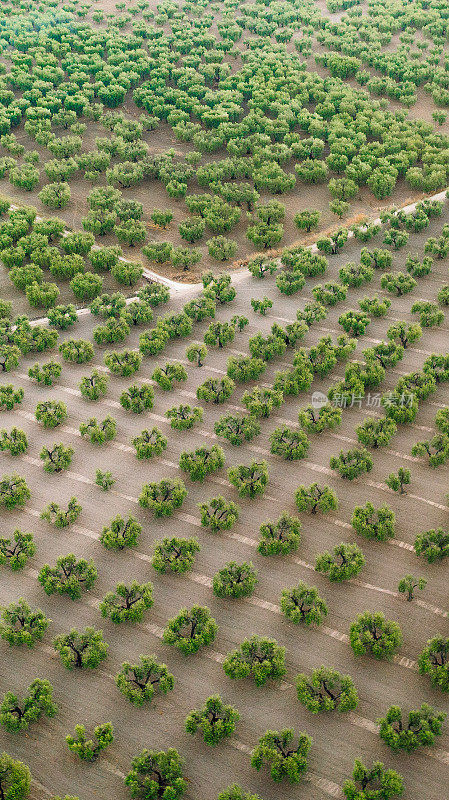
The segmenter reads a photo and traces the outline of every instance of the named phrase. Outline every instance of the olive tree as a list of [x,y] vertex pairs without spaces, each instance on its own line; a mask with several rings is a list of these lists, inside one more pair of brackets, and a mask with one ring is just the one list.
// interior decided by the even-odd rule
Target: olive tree
[[309,676],[303,673],[298,674],[296,678],[296,687],[298,699],[308,710],[315,714],[337,710],[343,713],[354,710],[358,704],[358,695],[352,679],[349,675],[344,675],[335,670],[322,666]]
[[32,609],[23,598],[19,598],[17,602],[13,602],[9,606],[1,608],[0,633],[0,637],[9,643],[9,645],[26,645],[31,648],[39,641],[43,638],[50,621],[40,609]]
[[45,716],[51,718],[55,716],[58,711],[58,706],[54,703],[52,698],[53,688],[49,681],[37,678],[32,682],[28,688],[26,696],[21,701],[16,695],[11,692],[6,693],[0,706],[0,723],[10,732],[17,732],[27,730],[30,724]]
[[54,648],[59,655],[63,664],[67,669],[82,668],[94,669],[107,657],[108,645],[103,639],[102,630],[97,630],[88,625],[85,629],[79,632],[75,629],[71,629],[69,633],[57,636],[53,641]]
[[247,497],[252,500],[258,495],[264,493],[268,480],[268,467],[265,461],[258,462],[254,461],[247,465],[237,465],[228,469],[228,478],[231,484],[235,486],[240,497]]
[[186,356],[189,361],[196,364],[199,367],[203,366],[208,350],[205,344],[197,342],[193,342],[186,350]]
[[395,514],[388,506],[384,505],[376,509],[369,500],[364,506],[357,506],[354,510],[351,522],[354,529],[358,534],[377,541],[386,541],[394,537],[395,531]]
[[61,508],[58,503],[52,502],[46,506],[41,513],[40,517],[52,524],[58,529],[62,529],[74,523],[78,518],[82,510],[82,507],[74,495],[68,502],[67,509]]
[[196,653],[202,647],[208,646],[215,640],[218,629],[218,625],[207,607],[195,605],[190,609],[182,608],[177,615],[169,620],[163,634],[163,641],[167,644],[177,647],[184,655],[188,655]]
[[442,725],[446,717],[446,713],[437,711],[427,703],[423,703],[420,708],[409,712],[407,717],[398,705],[390,706],[385,715],[377,720],[380,738],[395,752],[402,751],[410,753],[422,746],[430,746],[434,743],[435,737],[442,734]]
[[162,367],[160,366],[156,367],[152,374],[152,379],[158,384],[160,388],[166,391],[173,390],[175,382],[181,382],[187,380],[187,372],[181,363],[171,362]]
[[414,594],[416,589],[423,590],[427,584],[427,580],[423,578],[415,578],[412,574],[407,574],[399,581],[398,586],[398,592],[406,595],[406,601],[411,602],[414,598]]
[[123,391],[120,396],[120,405],[125,409],[134,413],[140,413],[153,407],[154,395],[153,387],[149,383],[145,383],[140,386],[136,384],[131,385],[128,389]]
[[363,554],[359,547],[355,544],[349,543],[341,543],[333,548],[332,552],[326,551],[316,556],[315,570],[328,577],[333,582],[340,582],[348,579],[357,576],[362,569],[365,563],[365,559]]
[[95,485],[99,486],[104,491],[108,491],[113,486],[115,482],[110,471],[103,471],[97,468],[95,478]]
[[198,542],[195,538],[167,537],[155,543],[152,561],[152,565],[155,570],[162,574],[171,572],[177,574],[182,574],[192,569],[195,561],[195,554],[200,551],[200,546]]
[[47,595],[57,594],[62,595],[66,594],[73,600],[81,598],[83,591],[87,591],[92,588],[97,578],[98,574],[97,570],[92,560],[88,562],[85,558],[77,560],[75,554],[67,554],[69,555],[60,557],[56,560],[56,564],[53,568],[48,564],[44,564],[40,570],[38,576],[38,580]]
[[392,437],[396,434],[397,430],[396,424],[393,419],[385,418],[378,419],[372,418],[366,418],[363,423],[356,428],[357,438],[361,444],[374,449],[388,445]]
[[149,484],[144,484],[139,499],[139,504],[144,508],[150,509],[157,518],[169,516],[172,516],[175,510],[181,506],[187,494],[187,491],[182,480],[178,479],[164,479],[158,483],[154,482]]
[[286,461],[302,459],[307,455],[309,448],[310,442],[305,432],[301,429],[294,431],[285,426],[275,429],[270,436],[270,452],[282,456]]
[[31,774],[29,768],[22,762],[15,759],[5,752],[0,753],[0,789],[4,796],[5,800],[27,800],[31,784]]
[[130,790],[131,796],[137,800],[156,800],[165,796],[171,800],[179,800],[184,794],[187,788],[187,784],[183,777],[183,770],[184,762],[175,748],[170,748],[166,751],[160,751],[144,749],[139,755],[133,758],[131,769],[125,779],[125,784]]
[[43,447],[40,453],[40,457],[44,464],[44,470],[49,473],[60,473],[69,468],[74,452],[73,447],[66,447],[61,443],[54,443],[51,448]]
[[123,350],[121,351],[112,351],[105,354],[104,359],[105,364],[114,375],[124,377],[128,377],[138,371],[140,367],[142,358],[142,354],[132,350]]
[[214,424],[214,431],[216,435],[225,439],[235,446],[239,446],[245,441],[251,441],[255,436],[259,435],[261,429],[260,425],[254,417],[252,414],[239,416],[227,415],[222,416]]
[[239,647],[227,654],[223,664],[224,673],[230,678],[235,679],[251,678],[257,686],[264,686],[268,680],[281,680],[286,673],[285,662],[285,648],[278,645],[276,640],[255,635],[249,639],[245,639]]
[[67,405],[61,401],[49,401],[43,401],[38,403],[36,408],[35,415],[37,421],[42,423],[44,428],[55,428],[64,422],[67,417]]
[[102,723],[94,728],[95,741],[87,738],[85,726],[80,724],[75,726],[75,736],[71,735],[66,735],[66,740],[69,750],[79,756],[82,761],[92,762],[97,760],[101,752],[114,741],[113,728],[112,723]]
[[320,486],[316,482],[307,487],[304,485],[299,486],[295,494],[295,502],[299,511],[306,511],[313,514],[318,512],[327,513],[338,508],[338,498],[328,485]]
[[421,533],[416,537],[414,544],[414,548],[417,555],[422,556],[430,563],[442,560],[449,555],[449,534],[440,527],[436,529],[431,529]]
[[29,558],[33,557],[36,551],[36,547],[34,543],[34,538],[32,533],[23,532],[18,529],[13,532],[13,537],[9,539],[5,538],[0,538],[0,565],[6,565],[10,567],[12,571],[18,571],[24,568]]
[[293,553],[298,549],[301,538],[301,524],[298,518],[293,517],[284,512],[275,522],[269,521],[264,522],[260,527],[260,541],[257,548],[259,553],[264,556],[275,555],[287,555]]
[[385,768],[383,763],[379,761],[373,761],[371,768],[367,767],[357,758],[354,763],[354,767],[352,779],[349,779],[344,782],[343,791],[346,800],[367,800],[376,795],[383,800],[390,800],[403,794],[404,784],[402,776],[394,770]]
[[131,441],[136,450],[136,455],[138,459],[146,459],[161,455],[161,454],[167,447],[168,441],[157,427],[154,427],[150,430],[144,429],[138,436],[134,437]]
[[181,470],[188,473],[192,481],[198,481],[203,482],[207,476],[219,470],[225,464],[225,457],[224,452],[221,447],[214,445],[210,448],[202,447],[190,452],[186,451],[182,452],[180,457],[179,464]]
[[214,746],[224,739],[228,738],[234,732],[236,724],[240,717],[239,713],[235,707],[225,704],[219,695],[214,695],[207,698],[202,708],[190,711],[185,721],[185,728],[187,733],[194,734],[199,730],[206,744]]
[[27,500],[31,497],[31,493],[24,478],[16,473],[9,475],[3,475],[0,481],[0,506],[8,510],[24,506]]
[[108,386],[109,378],[95,369],[90,376],[84,376],[79,385],[80,393],[84,398],[94,402],[99,400],[102,397],[106,395]]
[[328,612],[327,604],[320,596],[316,587],[309,586],[301,582],[294,588],[282,590],[280,607],[283,614],[292,622],[296,624],[303,623],[308,626],[315,624],[319,625]]
[[274,781],[279,782],[285,779],[291,784],[299,783],[302,776],[306,773],[308,765],[307,756],[312,744],[312,738],[304,733],[300,732],[296,741],[293,729],[283,729],[279,731],[267,730],[259,740],[259,744],[253,750],[251,756],[251,764],[258,772],[263,766],[267,766]]
[[240,598],[250,596],[253,592],[257,583],[257,572],[251,562],[244,562],[240,564],[234,561],[228,563],[214,575],[212,583],[213,592],[217,597],[224,598]]
[[32,379],[36,380],[38,384],[41,384],[45,386],[52,386],[55,381],[59,378],[62,370],[61,365],[54,361],[50,361],[41,365],[36,364],[28,369],[28,376]]
[[99,421],[94,417],[90,418],[87,422],[81,424],[79,428],[81,436],[89,439],[92,444],[102,445],[106,442],[114,439],[117,431],[117,424],[115,419],[108,415],[105,419]]
[[170,428],[177,430],[188,430],[194,427],[196,423],[201,421],[203,416],[203,408],[200,406],[196,406],[192,407],[188,405],[179,404],[179,405],[167,410],[164,415],[170,420]]
[[140,524],[130,513],[126,521],[121,515],[117,515],[109,524],[103,527],[100,537],[100,541],[106,549],[117,550],[123,550],[127,547],[133,547],[137,545],[142,529]]
[[24,396],[24,392],[23,388],[17,388],[12,385],[14,384],[5,384],[0,387],[0,411],[12,411],[16,405],[20,405],[23,401]]
[[358,477],[362,474],[371,471],[373,467],[373,462],[371,457],[365,448],[355,448],[346,452],[341,450],[338,456],[332,456],[330,460],[330,467],[338,472],[342,478],[352,480]]
[[111,621],[117,624],[124,622],[141,622],[144,617],[145,611],[151,608],[154,602],[153,597],[153,587],[151,583],[140,584],[135,580],[129,585],[120,582],[113,591],[107,593],[101,602],[99,608],[102,617],[111,619]]
[[402,633],[400,627],[396,622],[386,619],[382,612],[377,612],[372,613],[368,611],[358,615],[355,621],[350,625],[350,644],[356,656],[369,654],[378,659],[391,659],[396,651],[402,645]]
[[115,682],[120,692],[134,705],[141,707],[146,703],[150,703],[155,693],[159,692],[165,695],[174,688],[174,677],[168,670],[167,666],[158,662],[154,656],[140,656],[138,664],[123,663],[120,670],[115,677]]
[[214,533],[220,530],[229,530],[235,523],[238,519],[239,515],[239,509],[237,505],[231,501],[227,501],[223,496],[213,497],[210,501],[204,503],[200,503],[199,506],[201,517],[201,523],[204,527],[208,527]]
[[85,340],[79,339],[80,340],[69,339],[62,343],[59,347],[62,357],[67,361],[79,364],[86,363],[93,360],[94,355],[94,349],[91,343]]
[[24,431],[14,426],[9,433],[6,429],[0,429],[0,451],[4,452],[8,450],[12,456],[21,455],[27,451],[28,447],[28,440]]
[[198,399],[217,404],[221,404],[230,398],[234,390],[234,381],[227,377],[220,379],[216,379],[212,378],[207,380],[197,388],[196,394]]

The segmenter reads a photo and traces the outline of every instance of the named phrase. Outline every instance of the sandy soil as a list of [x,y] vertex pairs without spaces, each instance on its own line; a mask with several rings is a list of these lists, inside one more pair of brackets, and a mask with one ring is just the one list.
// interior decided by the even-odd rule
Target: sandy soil
[[[340,430],[313,439],[307,459],[289,464],[269,453],[269,433],[283,421],[294,426],[299,408],[310,402],[310,392],[287,400],[276,415],[263,423],[261,435],[250,444],[236,449],[222,442],[227,467],[262,457],[268,461],[270,479],[265,495],[257,501],[241,501],[227,481],[225,468],[201,485],[186,479],[188,495],[179,515],[159,523],[135,503],[143,483],[181,474],[177,466],[181,451],[214,443],[213,424],[222,413],[234,413],[246,386],[239,386],[226,406],[206,407],[202,424],[188,433],[172,432],[163,417],[165,409],[181,402],[194,402],[196,387],[208,377],[220,375],[231,352],[248,352],[248,338],[259,330],[268,333],[273,322],[287,323],[311,296],[312,279],[300,294],[287,298],[276,289],[274,278],[259,282],[249,276],[239,283],[235,302],[218,310],[218,320],[245,313],[251,323],[228,349],[211,349],[203,369],[188,366],[188,379],[181,389],[167,394],[157,389],[153,411],[136,418],[116,405],[122,390],[133,382],[149,379],[156,363],[185,358],[186,341],[173,342],[159,359],[145,359],[135,379],[111,378],[106,400],[93,405],[72,394],[89,367],[64,365],[60,382],[51,389],[38,388],[26,379],[27,369],[37,358],[24,358],[18,370],[5,380],[25,387],[25,400],[19,412],[2,414],[2,425],[9,429],[14,423],[26,431],[30,442],[27,458],[14,459],[2,454],[2,473],[23,473],[33,494],[24,511],[2,514],[2,536],[10,536],[15,527],[34,532],[38,550],[30,565],[32,571],[68,552],[94,559],[100,575],[93,589],[77,602],[45,595],[32,572],[14,574],[2,568],[0,602],[6,604],[23,595],[32,606],[40,606],[53,621],[42,646],[25,651],[0,643],[0,693],[12,689],[20,694],[36,675],[50,679],[60,711],[54,719],[33,725],[28,734],[12,736],[0,730],[0,745],[29,763],[35,779],[51,794],[77,794],[81,800],[127,799],[121,776],[129,770],[131,758],[143,748],[177,747],[186,760],[187,800],[215,800],[219,791],[235,781],[267,800],[317,799],[334,795],[351,772],[354,758],[380,759],[404,775],[407,799],[439,800],[447,778],[448,725],[432,753],[394,756],[368,727],[395,702],[408,710],[426,702],[449,712],[448,700],[415,671],[416,658],[429,636],[446,632],[446,620],[422,605],[408,603],[394,594],[399,579],[409,572],[429,579],[422,599],[441,610],[447,606],[446,564],[429,565],[409,550],[418,532],[447,523],[447,466],[434,470],[409,455],[413,442],[428,436],[436,410],[449,402],[448,388],[443,385],[421,408],[415,425],[401,428],[389,447],[373,453],[374,469],[368,477],[349,483],[327,472],[330,455],[355,443],[355,429],[368,413],[367,408],[345,410]],[[295,513],[294,493],[299,484],[317,481],[331,485],[340,499],[339,511],[324,517],[302,515],[303,535],[297,558],[262,558],[255,550],[260,524],[286,510]],[[276,786],[265,774],[251,769],[247,752],[267,728],[305,730],[314,737],[309,762],[311,780],[298,787]],[[251,633],[271,635],[287,648],[287,685],[257,690],[249,681],[229,681],[217,660]],[[314,717],[297,702],[292,682],[298,672],[312,670],[323,663],[353,676],[361,699],[356,715],[338,714]],[[148,709],[135,709],[117,692],[112,679],[123,661],[136,659],[140,653],[156,653],[176,675],[176,689],[165,698],[158,697]],[[405,641],[393,663],[354,657],[344,638],[356,614],[367,609],[382,611],[401,625]],[[187,659],[160,642],[153,626],[163,627],[182,605],[207,604],[221,628],[213,647]],[[91,673],[68,673],[49,651],[53,635],[89,624],[102,629],[110,648],[107,662]],[[186,713],[216,691],[242,712],[234,737],[214,750],[182,731]],[[143,625],[115,625],[100,618],[96,602],[120,581],[153,581],[155,602]],[[330,607],[325,626],[299,629],[263,605],[278,603],[282,589],[303,580],[317,586]],[[335,586],[311,570],[316,554],[343,541],[357,541],[367,560],[359,581]],[[197,536],[201,546],[193,572],[180,577],[157,575],[148,562],[155,541],[166,535]],[[251,601],[225,601],[215,598],[206,583],[229,559],[254,561],[260,580]],[[372,321],[355,354],[383,337],[394,319],[412,320],[409,308],[417,298],[435,299],[439,286],[447,281],[447,258],[405,298],[393,299],[387,318]],[[377,506],[387,503],[397,513],[396,540],[389,545],[360,540],[348,526],[355,505],[363,505],[368,498]],[[109,719],[115,726],[116,740],[96,764],[85,766],[69,754],[63,737],[81,722],[90,728]],[[144,530],[136,551],[117,554],[106,551],[96,539],[103,525],[117,514],[130,510],[141,522]],[[240,520],[230,532],[213,536],[198,525],[197,503],[220,493],[240,504]],[[393,387],[402,373],[419,369],[429,353],[447,351],[448,319],[439,330],[426,330],[417,347],[409,348],[396,370],[388,372],[381,391]],[[117,441],[98,449],[69,432],[93,414],[102,419],[109,412],[118,420]],[[162,429],[169,442],[164,456],[142,464],[125,448],[135,434],[155,424]],[[48,478],[36,462],[42,445],[54,441],[71,442],[76,452],[70,472]],[[328,332],[339,333],[338,316],[365,294],[382,293],[378,273],[368,287],[350,291],[346,301],[330,311],[324,321],[312,327],[303,343],[307,348]],[[60,533],[38,518],[41,509],[53,499],[64,505],[75,494],[84,508],[77,524]],[[44,396],[66,401],[70,415],[64,428],[46,433],[29,416]],[[426,236],[437,234],[449,217],[447,205],[445,215],[422,234],[411,236],[408,247],[394,255],[394,268],[402,269],[408,251],[421,254]],[[384,485],[385,477],[404,463],[413,471],[410,495],[396,497]],[[341,264],[359,259],[360,247],[353,241],[341,254],[330,259],[326,279],[335,281]],[[98,467],[112,470],[117,483],[107,496],[90,483]],[[265,319],[250,310],[251,297],[271,296],[274,305]],[[87,316],[68,334],[90,338],[95,320]],[[272,384],[275,372],[293,359],[291,352],[268,367],[262,382]],[[315,380],[311,390],[323,390],[344,371],[340,364],[326,380]],[[194,327],[193,338],[202,339],[206,323]],[[138,345],[138,331],[133,331],[125,347]],[[180,309],[181,296],[160,313]],[[96,348],[95,365],[102,366],[103,349]],[[381,247],[381,234],[371,244]]]

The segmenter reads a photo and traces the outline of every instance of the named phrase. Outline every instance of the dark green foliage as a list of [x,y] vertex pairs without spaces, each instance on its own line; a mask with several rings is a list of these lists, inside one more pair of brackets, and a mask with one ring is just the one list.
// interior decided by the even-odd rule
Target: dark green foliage
[[88,625],[84,630],[79,632],[74,628],[67,634],[63,634],[56,637],[53,641],[54,648],[59,653],[62,663],[67,669],[82,668],[95,669],[107,656],[108,644],[104,642],[101,630],[96,630]]
[[302,582],[300,582],[297,587],[282,591],[280,607],[283,614],[292,622],[296,624],[302,623],[308,626],[314,624],[319,625],[328,612],[327,604],[319,595],[317,588],[309,586]]
[[245,639],[237,649],[228,653],[223,663],[223,669],[228,677],[234,679],[251,678],[257,686],[263,686],[269,680],[279,680],[283,678],[286,672],[285,663],[285,648],[278,645],[276,640],[253,635],[250,639]]
[[[15,732],[27,730],[30,724],[38,720],[43,716],[52,717],[56,715],[58,708],[52,699],[53,686],[47,681],[40,679],[35,679],[28,688],[28,693],[21,702],[16,695],[11,692],[7,692],[4,696],[3,701],[0,707],[0,722],[9,732]],[[16,795],[10,795],[13,800]]]
[[187,539],[187,538],[174,537],[172,538],[165,538],[161,541],[155,543],[152,561],[152,565],[158,572],[163,574],[171,572],[179,574],[189,571],[193,567],[195,560],[195,554],[201,549],[198,541],[194,538]]
[[218,629],[218,626],[207,607],[195,605],[189,610],[183,607],[176,616],[169,620],[163,634],[163,639],[166,644],[175,646],[186,656],[197,652],[201,647],[208,646],[215,640]]
[[103,723],[94,728],[95,743],[92,739],[87,739],[84,725],[75,725],[75,732],[76,736],[66,735],[66,741],[70,751],[78,755],[81,760],[89,762],[95,761],[103,750],[114,740],[113,727],[111,723]]
[[134,705],[141,707],[146,703],[150,703],[156,691],[166,694],[174,688],[174,677],[168,670],[166,665],[157,662],[154,656],[140,656],[139,663],[132,665],[128,662],[123,663],[120,671],[115,677],[116,684],[121,693]]
[[353,711],[358,706],[358,696],[352,678],[348,675],[344,675],[334,670],[322,666],[312,672],[311,676],[301,673],[296,678],[296,686],[298,699],[306,708],[314,714],[332,711],[336,709],[341,712]]
[[100,537],[101,542],[107,549],[118,550],[122,550],[126,547],[133,547],[137,545],[142,529],[141,525],[138,522],[130,513],[126,521],[119,514],[106,526],[104,526]]
[[251,757],[251,765],[259,771],[264,765],[269,768],[272,779],[277,782],[287,779],[290,784],[298,783],[307,770],[307,756],[312,744],[312,738],[304,733],[299,733],[296,743],[293,729],[284,729],[280,731],[267,730],[259,740],[259,744],[253,749]]
[[52,524],[58,529],[62,529],[74,523],[78,518],[82,510],[82,507],[75,496],[69,500],[66,511],[56,503],[51,503],[47,505],[41,513],[40,517]]
[[96,581],[98,573],[93,561],[88,561],[84,559],[77,560],[75,554],[69,554],[65,556],[58,558],[54,567],[45,563],[39,572],[38,579],[47,595],[57,594],[62,595],[66,594],[73,600],[80,599],[83,591],[88,591]]
[[153,587],[151,583],[140,584],[135,580],[129,585],[119,582],[114,592],[108,592],[100,603],[100,612],[103,617],[112,619],[110,620],[117,624],[124,622],[141,622],[144,617],[145,611],[151,608],[154,602],[152,597]]
[[350,643],[354,653],[357,656],[369,654],[378,659],[391,659],[396,651],[402,645],[402,633],[398,624],[391,620],[386,619],[382,612],[378,612],[372,613],[367,611],[359,615],[350,627]]
[[156,800],[160,798],[169,800],[179,800],[184,794],[187,788],[187,784],[183,777],[183,771],[184,761],[173,747],[165,751],[160,751],[144,749],[141,753],[132,759],[132,767],[125,779],[125,784],[130,789],[131,797],[137,800]]
[[361,550],[356,544],[346,543],[341,543],[333,548],[333,552],[326,551],[317,555],[315,569],[316,571],[328,576],[331,581],[336,582],[340,582],[346,580],[359,574],[365,563],[365,559]]
[[442,725],[447,715],[442,712],[438,712],[425,702],[420,708],[409,712],[407,720],[404,716],[400,706],[391,706],[387,711],[385,716],[376,721],[380,728],[379,734],[381,739],[395,752],[402,750],[409,753],[414,751],[421,746],[429,746],[433,744],[436,736],[441,735]]
[[15,529],[12,539],[0,538],[0,565],[8,565],[12,571],[18,571],[24,568],[29,558],[33,557],[36,551],[33,534],[20,531],[19,529]]
[[343,786],[343,792],[346,800],[371,800],[377,796],[380,800],[390,800],[403,794],[404,784],[402,776],[394,770],[385,768],[383,763],[379,761],[375,761],[370,768],[366,767],[359,759],[355,759],[353,774],[353,780],[346,780]]
[[236,723],[240,719],[240,714],[233,706],[224,704],[219,695],[213,695],[206,699],[204,706],[200,709],[194,709],[188,715],[185,721],[185,728],[187,733],[194,734],[199,730],[201,733],[206,744],[213,746],[229,736],[234,732]]
[[257,583],[257,573],[252,564],[253,563],[244,562],[240,564],[234,561],[227,564],[214,575],[212,584],[214,593],[217,597],[224,598],[240,598],[250,596],[253,592]]

